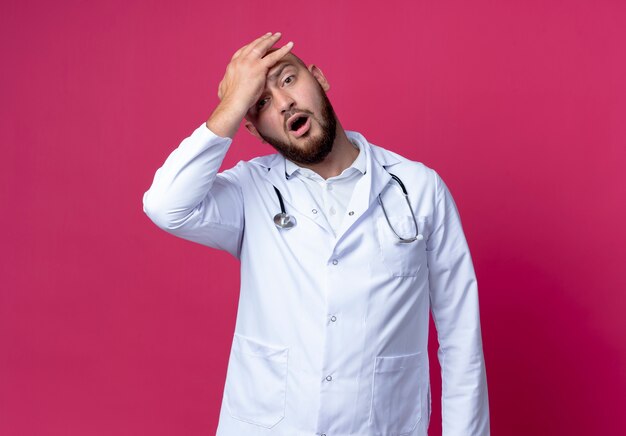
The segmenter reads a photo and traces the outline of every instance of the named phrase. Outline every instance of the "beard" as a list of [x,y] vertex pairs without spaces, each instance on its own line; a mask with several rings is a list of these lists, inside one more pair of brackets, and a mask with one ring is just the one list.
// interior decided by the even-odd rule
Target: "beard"
[[336,119],[334,110],[324,90],[318,85],[321,93],[322,103],[320,118],[316,117],[312,112],[305,110],[293,109],[292,113],[302,112],[307,114],[311,119],[317,122],[322,131],[316,136],[310,135],[311,127],[309,131],[299,138],[303,144],[298,145],[291,142],[286,142],[268,135],[259,133],[262,138],[286,158],[298,164],[315,164],[323,161],[330,152],[331,152],[336,135]]

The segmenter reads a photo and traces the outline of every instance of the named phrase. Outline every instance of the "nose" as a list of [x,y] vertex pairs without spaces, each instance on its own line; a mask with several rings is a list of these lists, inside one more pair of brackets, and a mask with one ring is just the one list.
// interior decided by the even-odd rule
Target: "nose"
[[285,114],[288,111],[295,105],[295,101],[289,93],[282,91],[277,91],[273,98],[274,98],[277,107],[280,111],[281,115]]

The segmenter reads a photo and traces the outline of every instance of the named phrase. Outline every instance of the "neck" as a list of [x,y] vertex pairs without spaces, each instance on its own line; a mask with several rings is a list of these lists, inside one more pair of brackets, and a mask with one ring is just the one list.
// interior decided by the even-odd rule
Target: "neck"
[[325,179],[339,175],[354,162],[358,155],[359,151],[348,138],[341,124],[337,120],[336,135],[331,152],[326,157],[322,162],[315,164],[298,164],[304,167],[308,168],[317,173]]

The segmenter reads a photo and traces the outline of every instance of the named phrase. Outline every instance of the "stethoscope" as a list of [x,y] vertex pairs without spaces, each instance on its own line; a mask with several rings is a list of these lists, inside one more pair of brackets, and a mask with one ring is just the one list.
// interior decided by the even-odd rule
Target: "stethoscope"
[[[380,194],[378,194],[378,200],[383,210],[384,215],[389,226],[392,231],[398,239],[400,243],[409,243],[423,239],[423,235],[419,233],[417,221],[408,198],[408,193],[405,186],[399,177],[391,173],[389,173],[394,180],[397,181],[401,188],[408,207],[411,213],[415,228],[415,236],[408,238],[401,237],[395,230],[389,219],[389,218]],[[283,199],[281,194],[277,187],[273,186],[279,200],[281,212],[276,214],[273,219],[276,226],[281,229],[290,229],[296,226],[296,220],[294,216],[286,213]]]

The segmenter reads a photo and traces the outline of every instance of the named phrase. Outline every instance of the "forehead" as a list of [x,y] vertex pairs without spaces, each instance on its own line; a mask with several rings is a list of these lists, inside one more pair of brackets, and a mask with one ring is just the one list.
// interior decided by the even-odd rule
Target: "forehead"
[[[268,72],[266,79],[266,91],[268,88],[268,84],[272,81],[277,79],[279,73],[289,66],[293,67],[297,69],[304,68],[306,71],[306,65],[296,56],[288,52],[284,57],[280,59],[277,63],[272,66]],[[254,106],[252,106],[247,113],[245,118],[250,121],[253,121],[255,117],[255,113]],[[277,50],[279,48],[273,48],[267,51],[268,54],[272,52]]]
[[293,66],[297,68],[301,65],[295,57],[289,53],[271,67],[268,73],[268,78],[269,78],[278,71],[284,67],[289,66]]

